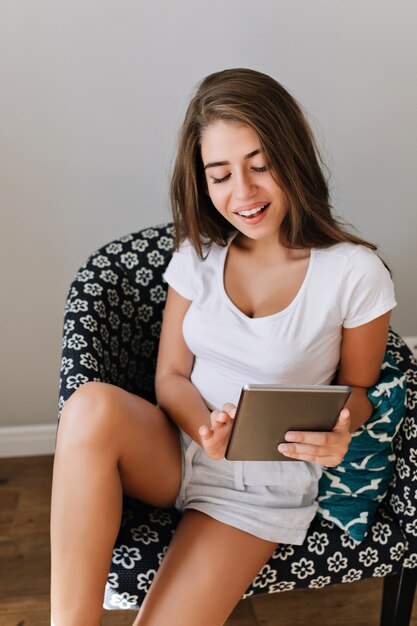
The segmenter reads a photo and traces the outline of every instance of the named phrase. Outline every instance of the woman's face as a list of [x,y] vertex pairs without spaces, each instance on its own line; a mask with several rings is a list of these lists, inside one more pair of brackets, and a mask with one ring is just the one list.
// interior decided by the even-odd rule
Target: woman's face
[[216,209],[237,229],[249,238],[260,239],[271,237],[276,241],[278,231],[287,212],[287,200],[284,192],[272,176],[257,134],[251,127],[235,123],[227,123],[220,120],[213,123],[203,132],[201,140],[201,153],[206,179],[208,193]]

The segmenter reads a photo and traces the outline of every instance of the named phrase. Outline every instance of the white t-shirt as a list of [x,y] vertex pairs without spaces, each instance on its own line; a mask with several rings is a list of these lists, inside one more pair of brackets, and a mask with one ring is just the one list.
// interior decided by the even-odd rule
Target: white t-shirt
[[202,262],[188,241],[184,242],[171,259],[164,276],[169,285],[183,297],[192,301],[183,321],[183,333],[186,344],[195,356],[191,380],[210,409],[221,408],[227,401],[237,404],[242,386],[249,383],[298,384],[330,384],[339,364],[342,328],[354,328],[370,321],[392,309],[396,304],[393,284],[388,271],[375,253],[366,247],[349,243],[340,243],[324,249],[312,249],[307,273],[300,289],[289,306],[277,313],[260,318],[250,318],[237,308],[227,295],[224,286],[224,268],[226,256],[233,236],[226,247],[212,245],[206,258]]

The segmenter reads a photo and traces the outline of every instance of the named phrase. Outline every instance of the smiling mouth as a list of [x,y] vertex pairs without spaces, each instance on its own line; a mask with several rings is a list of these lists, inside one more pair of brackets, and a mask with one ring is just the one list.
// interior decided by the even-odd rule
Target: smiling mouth
[[270,203],[265,203],[265,204],[255,208],[249,210],[245,210],[235,213],[238,215],[242,217],[249,218],[253,218],[257,216],[264,211],[269,207]]

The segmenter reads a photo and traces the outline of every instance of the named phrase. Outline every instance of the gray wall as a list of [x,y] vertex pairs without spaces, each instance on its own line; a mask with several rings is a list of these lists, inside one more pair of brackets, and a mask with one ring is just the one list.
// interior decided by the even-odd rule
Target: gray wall
[[207,73],[228,67],[245,66],[264,71],[279,79],[302,103],[310,116],[331,171],[335,208],[365,236],[377,242],[394,272],[399,305],[392,320],[396,330],[405,335],[417,335],[417,282],[415,278],[417,254],[416,170],[417,52],[417,4],[412,0],[259,0],[163,1],[103,0],[0,0],[0,78],[1,338],[1,425],[53,423],[56,413],[63,305],[71,278],[90,252],[115,237],[169,219],[167,189],[177,130],[193,86]]

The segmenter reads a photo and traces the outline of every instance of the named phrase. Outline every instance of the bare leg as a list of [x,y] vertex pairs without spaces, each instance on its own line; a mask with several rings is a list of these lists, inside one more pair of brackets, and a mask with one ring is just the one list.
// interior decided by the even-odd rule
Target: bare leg
[[57,626],[97,626],[100,622],[105,584],[110,565],[112,550],[120,525],[122,492],[157,506],[169,506],[173,504],[180,485],[181,475],[181,453],[178,433],[160,409],[142,399],[119,388],[102,383],[87,383],[74,393],[64,406],[59,429],[54,466],[51,519],[51,587],[52,625]]
[[174,535],[168,551],[157,573],[136,620],[133,626],[159,626],[166,624],[173,626],[221,626],[229,615],[258,572],[274,551],[277,544],[266,541],[217,521],[202,513],[194,510],[189,510],[184,515]]

